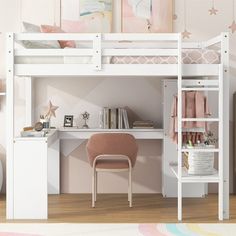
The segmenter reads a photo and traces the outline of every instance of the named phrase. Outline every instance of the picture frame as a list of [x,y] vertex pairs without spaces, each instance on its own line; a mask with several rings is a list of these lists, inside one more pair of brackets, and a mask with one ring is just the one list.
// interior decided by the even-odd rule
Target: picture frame
[[65,32],[74,33],[98,33],[96,32],[104,33],[108,33],[112,32],[113,5],[113,0],[72,0],[61,0],[61,10],[60,21],[61,27]]
[[130,0],[121,0],[121,31],[124,33],[169,33],[173,32],[173,0],[142,0],[138,1]]
[[64,118],[64,125],[62,126],[67,127],[73,127],[73,115],[65,115]]

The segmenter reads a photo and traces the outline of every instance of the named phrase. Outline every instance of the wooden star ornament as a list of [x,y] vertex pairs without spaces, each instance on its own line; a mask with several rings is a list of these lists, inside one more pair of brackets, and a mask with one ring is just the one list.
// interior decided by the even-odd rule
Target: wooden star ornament
[[214,8],[214,6],[210,9],[209,10],[210,15],[216,15],[218,11],[218,10]]
[[51,101],[49,101],[49,105],[48,110],[45,116],[46,117],[50,119],[52,116],[55,117],[56,117],[55,112],[58,108],[58,106],[54,106]]
[[236,23],[234,19],[232,23],[229,27],[229,30],[230,28],[233,34],[236,30]]
[[189,32],[185,29],[183,33],[182,31],[182,35],[183,39],[188,38],[190,38],[191,33]]

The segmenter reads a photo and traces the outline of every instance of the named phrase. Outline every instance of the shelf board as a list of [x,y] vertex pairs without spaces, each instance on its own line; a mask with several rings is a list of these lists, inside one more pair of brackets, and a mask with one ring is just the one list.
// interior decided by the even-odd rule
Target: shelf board
[[180,151],[185,152],[215,152],[215,153],[219,152],[219,149],[215,148],[185,148]]
[[183,91],[219,91],[219,88],[205,87],[201,88],[203,87],[198,88],[200,87],[193,87],[189,88],[186,87],[181,89]]
[[58,129],[60,134],[60,138],[63,139],[70,139],[76,138],[87,139],[92,135],[98,133],[127,133],[131,134],[137,139],[163,139],[164,135],[164,133],[163,129],[98,129],[94,128],[86,129],[80,129],[75,127],[67,128],[62,127]]
[[182,118],[182,121],[185,122],[218,122],[219,120],[219,118]]
[[[186,167],[182,167],[182,177],[180,181],[184,183],[218,183],[219,181],[219,175],[217,170],[215,169],[214,168],[215,173],[211,175],[192,175],[188,174]],[[171,169],[177,179],[178,179],[178,166],[170,166]]]
[[6,92],[0,92],[0,96],[5,96],[6,94]]
[[163,132],[163,129],[158,129],[154,128],[146,129],[140,128],[139,130],[138,128],[134,129],[133,128],[127,129],[109,129],[93,128],[85,129],[74,127],[62,127],[58,129],[60,130],[58,131],[63,131],[67,132],[68,131],[85,132],[93,132],[95,131],[100,132],[104,131],[102,132]]

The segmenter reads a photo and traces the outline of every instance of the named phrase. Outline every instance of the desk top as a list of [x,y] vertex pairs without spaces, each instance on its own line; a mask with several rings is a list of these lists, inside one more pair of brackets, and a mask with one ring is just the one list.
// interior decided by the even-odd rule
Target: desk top
[[15,142],[22,141],[43,141],[49,144],[49,145],[55,141],[57,138],[58,140],[58,130],[56,129],[52,129],[43,137],[15,137],[14,140]]
[[127,133],[131,134],[137,139],[163,139],[164,137],[164,133],[163,129],[87,129],[71,128],[67,128],[61,127],[63,128],[55,129],[51,129],[48,134],[44,137],[17,137],[13,140],[18,141],[44,141],[50,143],[51,143],[57,139],[89,139],[93,134],[100,133]]
[[65,128],[63,127],[58,129],[59,133],[59,138],[62,139],[87,139],[92,135],[96,133],[127,133],[131,134],[137,139],[163,139],[164,135],[164,133],[163,129],[81,129],[73,127],[71,128]]

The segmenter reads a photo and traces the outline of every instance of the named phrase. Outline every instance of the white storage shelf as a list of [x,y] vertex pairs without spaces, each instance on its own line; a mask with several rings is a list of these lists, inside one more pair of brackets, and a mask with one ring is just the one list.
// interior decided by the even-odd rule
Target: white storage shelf
[[[215,168],[214,171],[215,173],[211,175],[192,175],[188,174],[186,167],[182,167],[182,176],[181,181],[185,183],[218,183],[219,181],[219,175],[217,170]],[[171,169],[178,180],[178,167],[176,166],[171,166]]]

